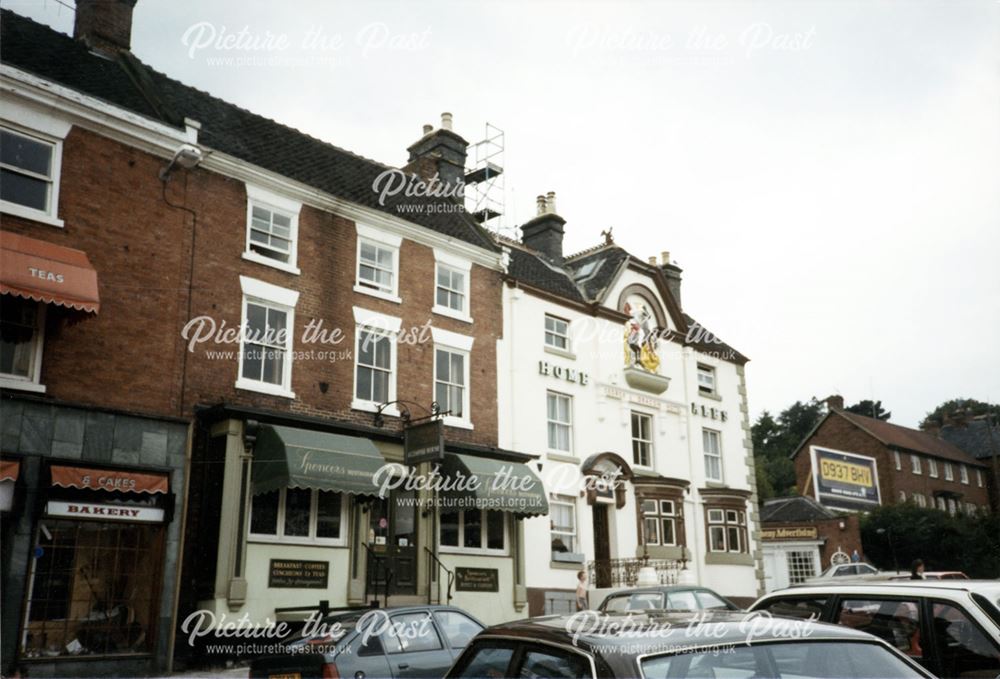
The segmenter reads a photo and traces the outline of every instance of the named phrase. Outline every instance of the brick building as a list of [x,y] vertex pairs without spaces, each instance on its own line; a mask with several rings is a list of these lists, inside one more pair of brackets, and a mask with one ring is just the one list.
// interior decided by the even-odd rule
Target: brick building
[[[382,195],[373,188],[385,173],[454,183],[462,175],[467,142],[451,129],[450,114],[410,146],[407,174],[340,149],[177,82],[139,62],[129,51],[133,0],[79,1],[73,39],[5,10],[2,15],[3,245],[4,256],[3,457],[3,591],[3,643],[3,672],[25,664],[33,675],[151,674],[167,668],[178,621],[196,608],[261,621],[290,606],[361,604],[379,592],[389,601],[445,600],[451,593],[447,574],[460,568],[495,584],[493,591],[460,587],[453,601],[489,620],[511,618],[525,606],[522,519],[548,510],[544,497],[482,509],[481,497],[466,498],[474,509],[420,511],[406,500],[433,501],[428,492],[399,490],[382,499],[355,477],[403,460],[404,425],[441,408],[443,473],[480,473],[502,464],[527,478],[529,455],[497,448],[497,342],[502,338],[502,250],[452,199]],[[105,567],[124,552],[138,564],[126,573]],[[100,516],[82,522],[65,513],[82,507]],[[8,278],[8,261],[25,265],[21,280]],[[97,536],[114,532],[117,542],[109,548]]]
[[829,411],[791,455],[795,468],[798,492],[813,497],[826,506],[845,509],[865,509],[881,504],[893,504],[910,501],[925,507],[935,507],[952,513],[990,510],[987,484],[988,466],[954,445],[931,434],[848,412],[843,409],[843,401],[839,397],[828,400]]

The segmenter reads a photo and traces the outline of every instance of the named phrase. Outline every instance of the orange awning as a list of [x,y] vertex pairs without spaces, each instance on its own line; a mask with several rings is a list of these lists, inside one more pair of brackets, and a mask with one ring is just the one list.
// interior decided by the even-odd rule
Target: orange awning
[[127,471],[61,466],[51,466],[52,485],[66,488],[143,493],[167,493],[169,488],[168,475]]
[[0,292],[36,301],[91,313],[97,313],[100,306],[96,271],[90,263],[86,254],[82,251],[7,232],[0,232]]
[[19,475],[20,461],[0,460],[0,481],[16,481]]

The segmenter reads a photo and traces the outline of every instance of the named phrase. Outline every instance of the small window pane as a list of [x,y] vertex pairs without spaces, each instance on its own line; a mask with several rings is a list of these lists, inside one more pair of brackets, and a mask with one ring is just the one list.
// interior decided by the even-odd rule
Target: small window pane
[[309,530],[312,491],[308,489],[290,488],[286,490],[284,536],[309,537]]
[[251,512],[250,532],[254,534],[267,535],[277,535],[277,526],[279,499],[280,491],[275,490],[265,493],[257,494],[252,497]]
[[53,149],[52,145],[18,134],[4,130],[0,134],[0,162],[7,165],[32,173],[49,177]]
[[523,677],[534,677],[556,679],[572,679],[590,677],[591,673],[588,661],[583,655],[567,651],[553,651],[529,650],[524,656],[518,676]]
[[442,511],[440,518],[440,544],[444,546],[459,547],[459,511]]
[[340,493],[325,491],[318,491],[317,516],[317,538],[340,538],[342,497]]
[[4,168],[0,172],[0,199],[35,209],[44,211],[48,210],[48,194],[50,183],[44,180],[23,175]]
[[394,636],[399,640],[402,652],[415,652],[441,649],[442,645],[435,628],[429,621],[430,614],[426,612],[419,612],[394,616],[390,619],[394,629]]
[[479,510],[465,510],[463,513],[463,525],[464,533],[463,546],[467,548],[479,549],[482,548],[482,512]]
[[501,550],[505,548],[504,539],[504,516],[503,512],[490,510],[486,512],[487,516],[487,548],[492,549]]

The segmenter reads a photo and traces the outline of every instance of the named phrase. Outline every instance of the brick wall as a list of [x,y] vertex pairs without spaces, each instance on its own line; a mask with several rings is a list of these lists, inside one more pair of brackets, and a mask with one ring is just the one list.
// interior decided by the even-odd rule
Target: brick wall
[[[354,292],[356,233],[353,221],[304,206],[299,218],[298,276],[242,259],[246,234],[246,191],[243,183],[201,169],[175,172],[168,185],[167,199],[198,214],[191,277],[192,215],[164,203],[157,175],[163,160],[75,127],[64,141],[59,215],[66,222],[63,230],[4,215],[3,228],[43,240],[84,250],[97,270],[102,307],[99,315],[68,326],[57,311],[49,315],[41,378],[53,398],[151,414],[190,415],[195,404],[231,403],[371,423],[371,414],[352,410],[354,334],[353,305],[402,318],[403,330],[432,321],[433,326],[476,337],[471,356],[471,412],[475,430],[453,429],[447,435],[452,439],[495,445],[497,438],[496,385],[496,342],[501,331],[501,273],[474,264],[471,277],[471,324],[432,314],[434,287],[433,249],[405,239],[400,250],[400,305]],[[236,345],[202,344],[185,357],[186,345],[180,335],[187,316],[188,282],[192,281],[191,317],[206,315],[234,329],[241,323],[242,297],[240,274],[301,292],[295,311],[295,350],[314,348],[349,352],[341,359],[294,362],[291,386],[298,398],[293,400],[235,389],[238,361],[209,358],[209,350],[239,350]],[[433,348],[428,344],[399,346],[397,397],[429,405],[433,398]],[[312,319],[321,320],[325,329],[342,328],[346,338],[337,346],[303,347],[300,340],[303,327]],[[399,426],[387,417],[387,427]]]
[[882,504],[895,504],[899,502],[899,492],[904,491],[908,500],[915,492],[922,493],[930,500],[937,491],[947,491],[963,493],[962,502],[971,502],[980,507],[988,507],[987,489],[977,487],[974,467],[969,467],[970,484],[961,484],[958,463],[953,463],[954,481],[946,481],[944,474],[944,459],[938,459],[938,478],[930,478],[927,456],[922,456],[922,475],[912,474],[908,452],[900,452],[902,468],[897,471],[892,450],[842,417],[834,415],[827,418],[802,447],[794,460],[798,491],[804,495],[814,496],[811,473],[810,446],[814,445],[874,457],[876,461]]

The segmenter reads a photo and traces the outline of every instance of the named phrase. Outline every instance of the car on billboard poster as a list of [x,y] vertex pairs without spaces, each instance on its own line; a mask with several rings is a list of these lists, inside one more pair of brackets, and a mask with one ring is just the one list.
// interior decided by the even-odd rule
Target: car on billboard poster
[[812,467],[816,498],[821,504],[848,509],[868,509],[881,503],[878,480],[876,460],[871,457],[811,445]]

